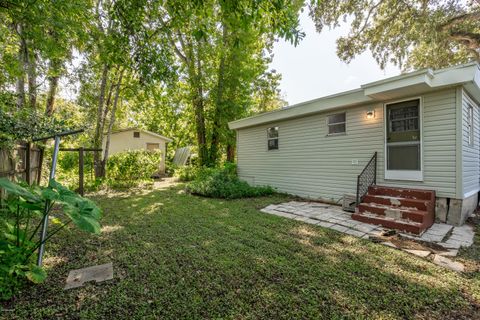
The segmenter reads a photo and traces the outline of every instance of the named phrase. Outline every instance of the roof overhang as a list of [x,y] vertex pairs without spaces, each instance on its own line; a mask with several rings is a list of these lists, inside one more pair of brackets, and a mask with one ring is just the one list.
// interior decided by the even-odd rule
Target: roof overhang
[[113,132],[110,134],[115,134],[128,131],[137,131],[142,132],[155,137],[163,140],[169,143],[173,141],[172,139],[161,135],[150,131],[137,128],[127,128],[123,129],[120,129]]
[[277,110],[234,121],[229,123],[229,129],[238,129],[284,120],[300,117],[336,109],[355,106],[373,102],[385,101],[432,92],[439,89],[457,86],[464,86],[471,96],[478,101],[480,101],[480,75],[479,66],[476,62],[434,71],[430,69],[425,69],[370,83],[363,85],[358,89],[337,94],[301,103]]

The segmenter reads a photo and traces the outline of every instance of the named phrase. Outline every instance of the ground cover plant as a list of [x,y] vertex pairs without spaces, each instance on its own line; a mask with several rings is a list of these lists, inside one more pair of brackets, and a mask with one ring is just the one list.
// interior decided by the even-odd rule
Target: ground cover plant
[[[6,198],[1,200],[0,211],[1,222],[0,227],[0,300],[8,300],[17,292],[27,279],[34,283],[40,283],[46,279],[46,273],[42,268],[36,265],[34,259],[41,244],[45,244],[56,234],[71,223],[81,230],[93,233],[100,233],[99,219],[101,214],[100,209],[90,200],[82,197],[67,189],[52,179],[47,187],[32,187],[11,182],[5,178],[0,178],[0,188],[7,192]],[[43,240],[37,235],[45,219],[54,212],[56,211],[52,221],[54,228],[50,230],[47,237]],[[63,221],[59,219],[64,216]]]
[[246,182],[239,179],[236,170],[236,165],[232,163],[225,163],[224,165],[214,168],[201,168],[194,172],[190,183],[187,184],[187,191],[193,194],[209,197],[230,199],[254,197],[270,195],[274,193],[274,188],[267,186],[251,186]]
[[[263,213],[257,210],[269,204],[290,201],[289,197],[278,195],[249,199],[225,200],[200,197],[184,193],[181,185],[170,189],[145,191],[105,193],[94,198],[104,211],[101,236],[94,236],[78,232],[65,232],[50,244],[45,262],[49,276],[44,284],[24,289],[13,302],[3,305],[7,310],[0,315],[6,319],[50,319],[54,318],[97,319],[196,319],[206,318],[239,319],[473,319],[478,316],[480,297],[480,277],[476,271],[459,274],[437,266],[430,262],[391,248],[315,226]],[[114,280],[96,285],[90,284],[74,290],[62,291],[69,270],[108,262],[112,262],[114,267]]]
[[[163,156],[159,150],[130,150],[128,151],[120,152],[110,156],[107,163],[107,175],[103,178],[95,178],[93,173],[94,169],[93,153],[89,152],[84,155],[85,189],[89,191],[96,191],[103,188],[119,189],[137,186],[143,184],[153,184],[152,176],[158,172],[160,163]],[[79,157],[77,152],[64,152],[60,154],[58,165],[58,175],[60,180],[66,183],[69,188],[74,189],[78,188],[79,179],[78,178],[78,169]]]

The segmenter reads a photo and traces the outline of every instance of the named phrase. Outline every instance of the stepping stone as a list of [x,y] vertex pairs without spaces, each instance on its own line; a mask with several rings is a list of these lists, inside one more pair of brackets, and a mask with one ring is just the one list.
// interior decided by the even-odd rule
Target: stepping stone
[[434,257],[433,262],[438,265],[449,269],[458,272],[463,272],[464,270],[464,265],[461,263],[457,262],[445,257],[444,257],[437,254]]
[[111,262],[106,264],[100,265],[79,269],[70,271],[70,272],[66,281],[66,285],[63,290],[66,290],[74,288],[81,287],[87,282],[94,281],[98,283],[104,281],[113,279],[113,266]]
[[264,213],[271,214],[277,215],[276,214],[279,212],[273,209],[264,208],[264,209],[259,210]]
[[443,252],[437,253],[438,255],[447,257],[450,256],[450,257],[454,257],[458,254],[458,250],[454,249],[450,249],[450,250]]
[[329,228],[337,231],[342,232],[344,233],[348,228],[344,226],[333,224],[335,225],[333,225]]
[[440,223],[435,223],[428,229],[427,229],[426,233],[436,234],[441,235],[441,234],[445,235],[454,227],[451,225]]
[[361,237],[366,234],[364,232],[356,231],[358,230],[348,229],[343,233],[357,237]]
[[345,226],[350,228],[354,227],[357,223],[356,221],[352,220],[346,220],[344,221],[339,221],[337,224]]
[[331,228],[334,224],[329,222],[321,221],[317,223],[317,225],[327,228]]
[[406,249],[402,249],[407,252],[423,258],[425,258],[430,255],[431,252],[427,250],[420,250]]
[[386,246],[392,247],[393,248],[397,248],[397,246],[391,242],[387,241],[383,242],[380,243]]
[[352,228],[359,231],[366,233],[370,232],[378,228],[377,227],[377,226],[369,224],[366,224],[361,222],[358,224],[353,226]]
[[373,230],[368,232],[366,232],[370,235],[375,237],[382,236],[382,235],[384,231],[385,230],[379,229],[375,229]]
[[438,244],[447,249],[457,249],[457,250],[461,247],[462,243],[458,241],[452,240],[449,239],[448,241],[439,243]]
[[447,234],[435,234],[429,233],[427,230],[420,238],[420,240],[428,242],[441,242],[445,236]]

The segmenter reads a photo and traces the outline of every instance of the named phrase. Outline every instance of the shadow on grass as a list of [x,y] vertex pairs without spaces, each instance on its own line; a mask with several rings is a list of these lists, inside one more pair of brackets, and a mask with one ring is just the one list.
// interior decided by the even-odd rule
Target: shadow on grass
[[[57,263],[50,264],[49,277],[45,284],[25,289],[12,306],[14,311],[4,314],[9,318],[43,318],[58,317],[91,319],[102,318],[155,318],[168,319],[191,318],[262,318],[266,319],[317,318],[453,318],[478,316],[480,289],[478,279],[471,280],[404,253],[322,228],[262,213],[256,210],[271,203],[286,201],[285,196],[229,201],[201,198],[181,193],[181,186],[168,189],[149,191],[131,195],[121,194],[94,198],[104,210],[103,227],[105,231],[98,237],[74,231],[65,232],[47,248],[49,256]],[[115,280],[70,291],[62,290],[68,270],[108,262],[114,263]]]

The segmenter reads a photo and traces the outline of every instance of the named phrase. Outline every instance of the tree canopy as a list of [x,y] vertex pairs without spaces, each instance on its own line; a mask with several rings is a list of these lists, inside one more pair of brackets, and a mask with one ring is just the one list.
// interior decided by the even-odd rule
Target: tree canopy
[[224,160],[233,160],[236,140],[233,132],[228,129],[228,121],[281,107],[285,104],[281,97],[279,87],[281,75],[270,68],[275,40],[283,39],[297,45],[304,36],[299,23],[299,14],[307,4],[318,31],[339,26],[343,22],[350,23],[350,34],[338,40],[338,56],[347,62],[363,51],[370,50],[381,66],[391,61],[405,68],[440,67],[479,58],[480,27],[479,23],[480,5],[478,1],[434,0],[349,0],[335,1],[313,0],[237,0],[154,1],[150,0],[28,0],[20,1],[0,0],[0,45],[0,109],[9,126],[8,141],[16,138],[16,122],[26,119],[31,123],[37,122],[40,126],[22,126],[20,138],[30,137],[50,123],[65,124],[69,127],[85,127],[86,131],[76,145],[103,148],[103,154],[95,153],[95,176],[104,177],[109,153],[110,134],[118,128],[137,127],[157,132],[174,139],[171,152],[178,147],[193,146],[200,165],[213,166]]
[[437,68],[469,61],[473,59],[480,62],[480,0],[407,0],[403,1],[391,0],[344,0],[338,1],[310,0],[310,15],[315,23],[317,29],[320,33],[325,27],[334,28],[346,22],[350,23],[350,32],[337,40],[337,55],[344,61],[349,62],[357,55],[369,49],[376,60],[383,69],[389,62],[400,66],[405,69],[415,69],[428,67]]

